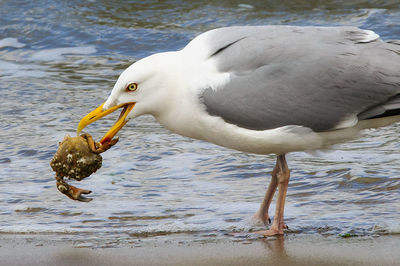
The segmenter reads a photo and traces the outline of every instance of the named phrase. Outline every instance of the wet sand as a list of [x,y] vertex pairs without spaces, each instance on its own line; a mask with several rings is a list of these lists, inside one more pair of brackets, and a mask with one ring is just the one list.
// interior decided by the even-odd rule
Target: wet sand
[[132,265],[399,265],[400,259],[400,236],[360,237],[347,238],[315,236],[289,236],[285,237],[238,241],[225,239],[225,240],[190,242],[147,242],[139,247],[129,245],[116,248],[96,248],[78,247],[71,241],[52,241],[50,237],[40,236],[41,240],[36,240],[35,236],[0,235],[0,265]]

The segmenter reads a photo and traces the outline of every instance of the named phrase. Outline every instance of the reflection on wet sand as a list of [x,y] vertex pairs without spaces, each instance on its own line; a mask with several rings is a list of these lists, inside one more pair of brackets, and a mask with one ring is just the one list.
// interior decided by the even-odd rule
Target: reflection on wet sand
[[273,256],[279,257],[282,261],[289,258],[286,251],[285,246],[285,237],[283,236],[277,236],[275,237],[262,239],[261,242],[269,253],[275,255]]

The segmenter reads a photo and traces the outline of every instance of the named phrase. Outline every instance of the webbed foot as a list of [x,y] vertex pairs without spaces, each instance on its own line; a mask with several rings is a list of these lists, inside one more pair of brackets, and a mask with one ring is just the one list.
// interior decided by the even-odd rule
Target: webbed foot
[[258,231],[253,232],[253,233],[262,235],[266,237],[271,236],[284,235],[284,230],[289,229],[289,228],[283,221],[278,223],[278,227],[276,222],[274,222],[270,228],[271,229],[266,230]]
[[259,211],[257,211],[252,218],[251,222],[252,222],[253,225],[262,226],[266,226],[270,224],[271,224],[271,220],[268,214],[269,213],[262,213]]

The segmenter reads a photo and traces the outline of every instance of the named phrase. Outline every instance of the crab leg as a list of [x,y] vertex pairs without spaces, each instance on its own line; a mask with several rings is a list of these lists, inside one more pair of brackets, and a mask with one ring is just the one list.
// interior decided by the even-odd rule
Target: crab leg
[[92,200],[92,198],[88,198],[81,195],[84,194],[89,194],[92,192],[89,190],[81,189],[68,184],[62,178],[60,179],[56,178],[57,180],[56,184],[57,188],[60,192],[64,194],[70,198],[74,200],[76,200],[84,202],[88,202]]

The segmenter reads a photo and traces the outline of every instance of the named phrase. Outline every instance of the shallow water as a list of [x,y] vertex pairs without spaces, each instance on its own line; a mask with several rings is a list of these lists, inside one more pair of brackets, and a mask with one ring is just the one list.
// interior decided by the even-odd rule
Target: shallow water
[[[0,233],[47,233],[62,239],[76,240],[82,245],[95,245],[96,240],[114,246],[122,242],[133,243],[139,239],[169,239],[178,233],[185,233],[200,239],[227,238],[233,232],[246,232],[255,228],[249,222],[262,199],[275,161],[274,157],[246,154],[174,135],[157,124],[152,117],[141,117],[129,122],[119,134],[121,142],[103,155],[103,167],[96,173],[76,186],[94,190],[91,203],[73,202],[58,192],[49,163],[60,141],[66,133],[73,135],[80,118],[104,101],[121,71],[133,62],[152,53],[180,49],[193,37],[206,30],[222,26],[237,25],[284,24],[301,25],[353,25],[376,31],[383,39],[400,39],[400,4],[396,1],[325,1],[256,1],[251,2],[231,1],[198,1],[193,3],[177,1],[148,1],[144,4],[139,1],[93,1],[3,1],[0,4]],[[400,125],[396,124],[382,129],[365,131],[360,139],[344,144],[335,146],[335,151],[314,154],[294,153],[287,157],[292,174],[287,198],[286,219],[292,233],[335,235],[347,234],[364,235],[400,234],[400,162],[398,134]],[[111,126],[116,117],[110,117],[88,127],[88,131],[98,138]]]

